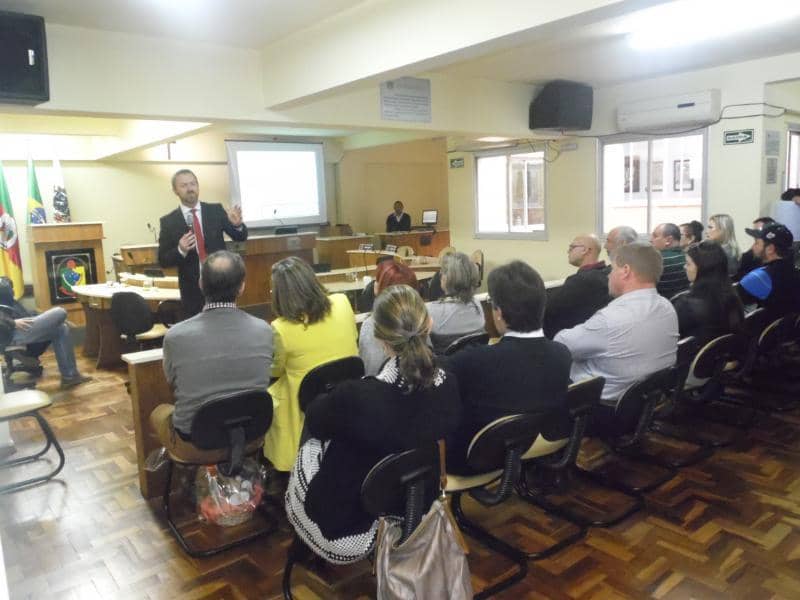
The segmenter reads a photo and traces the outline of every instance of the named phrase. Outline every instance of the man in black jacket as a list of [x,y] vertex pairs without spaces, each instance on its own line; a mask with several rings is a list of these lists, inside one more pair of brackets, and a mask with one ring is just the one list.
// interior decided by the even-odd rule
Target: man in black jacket
[[181,201],[180,206],[160,219],[160,228],[158,256],[161,267],[177,267],[182,304],[187,318],[202,311],[204,301],[199,285],[200,265],[208,255],[225,248],[223,232],[236,241],[247,240],[247,228],[242,221],[241,208],[237,206],[227,211],[219,204],[199,202],[199,187],[197,179],[193,172],[187,169],[176,171],[172,178],[172,189]]
[[386,219],[386,233],[397,232],[411,231],[411,216],[404,212],[404,206],[402,202],[396,201],[393,207],[393,211]]
[[604,261],[599,260],[600,244],[596,237],[589,235],[581,235],[576,237],[568,247],[568,261],[573,266],[578,267],[578,271],[566,279],[561,287],[553,289],[548,295],[547,304],[544,320],[544,334],[551,339],[561,330],[571,328],[588,320],[595,312],[609,303],[611,299],[608,293],[608,275]]
[[571,363],[570,353],[564,345],[544,338],[542,323],[546,300],[544,284],[538,273],[520,260],[495,268],[489,275],[488,284],[494,323],[502,338],[497,344],[470,347],[450,357],[445,366],[456,375],[462,403],[462,419],[458,431],[447,439],[447,464],[449,473],[465,474],[470,472],[465,463],[467,449],[473,436],[490,422],[504,416],[523,413],[546,412],[550,415],[537,443],[546,446],[548,441],[555,441],[568,437],[569,421],[565,401]]

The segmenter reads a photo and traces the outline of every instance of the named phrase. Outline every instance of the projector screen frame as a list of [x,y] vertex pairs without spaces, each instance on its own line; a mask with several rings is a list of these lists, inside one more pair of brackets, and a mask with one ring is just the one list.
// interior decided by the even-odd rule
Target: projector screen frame
[[243,151],[248,152],[257,151],[306,152],[313,151],[315,158],[315,169],[317,189],[317,213],[313,215],[295,216],[287,215],[282,217],[276,207],[273,218],[249,219],[245,216],[245,224],[250,228],[272,228],[292,226],[319,225],[328,222],[325,177],[324,147],[322,142],[291,142],[225,139],[228,160],[231,206],[242,206],[238,153]]

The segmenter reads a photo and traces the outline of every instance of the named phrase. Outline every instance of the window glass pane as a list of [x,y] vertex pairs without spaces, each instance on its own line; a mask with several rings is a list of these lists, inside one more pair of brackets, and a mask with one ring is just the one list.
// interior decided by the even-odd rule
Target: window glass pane
[[702,221],[703,155],[703,135],[688,136],[657,139],[652,142],[651,172],[662,169],[662,186],[655,186],[656,176],[652,179],[654,183],[651,187],[651,195],[652,209],[650,230],[658,224],[667,222],[679,224],[694,220]]
[[648,182],[648,143],[644,141],[603,145],[603,227],[606,233],[615,226],[626,225],[630,226],[640,233],[646,233],[648,226],[647,190]]
[[788,155],[788,181],[787,188],[795,188],[800,187],[800,132],[790,132],[789,136]]
[[481,157],[477,159],[478,216],[478,232],[508,232],[507,189],[507,156],[499,156]]
[[544,163],[541,153],[529,153],[509,156],[512,186],[511,207],[512,220],[511,231],[518,232],[544,231]]

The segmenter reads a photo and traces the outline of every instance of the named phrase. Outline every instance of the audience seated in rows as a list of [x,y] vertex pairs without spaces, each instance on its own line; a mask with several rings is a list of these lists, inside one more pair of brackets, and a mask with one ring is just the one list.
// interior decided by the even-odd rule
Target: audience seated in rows
[[703,226],[699,221],[694,220],[680,225],[681,236],[680,241],[680,247],[684,252],[690,245],[701,242],[703,239]]
[[779,223],[771,223],[760,229],[745,229],[747,233],[755,239],[752,248],[754,257],[762,262],[762,266],[751,271],[740,280],[739,289],[744,305],[753,304],[765,308],[770,318],[774,320],[799,309],[800,290],[797,273],[794,269],[792,251],[793,236],[787,227]]
[[474,292],[478,284],[479,276],[478,268],[467,255],[461,252],[454,252],[444,256],[441,261],[440,280],[444,295],[441,299],[428,303],[427,308],[433,322],[431,333],[431,340],[435,352],[441,353],[454,341],[463,336],[484,331],[485,321],[482,305],[474,298]]
[[[364,364],[366,375],[376,375],[389,357],[385,347],[374,335],[375,325],[374,316],[370,315],[362,323],[358,341],[359,354]],[[378,294],[393,285],[407,285],[416,290],[418,283],[414,273],[407,265],[390,260],[380,263],[376,272],[375,293]]]
[[579,269],[576,273],[567,277],[562,286],[553,290],[548,297],[544,320],[544,333],[550,339],[561,330],[573,327],[584,322],[598,310],[608,304],[611,299],[608,293],[608,275],[605,262],[599,259],[600,244],[596,237],[591,235],[581,235],[576,237],[568,247],[568,262]]
[[612,270],[609,276],[609,293],[615,298],[609,305],[599,311],[585,323],[574,328],[562,331],[555,337],[555,341],[565,344],[572,354],[571,380],[577,381],[597,376],[606,377],[600,406],[595,410],[592,432],[598,433],[615,428],[614,411],[618,400],[627,387],[644,376],[675,364],[678,336],[678,321],[676,313],[669,301],[657,294],[656,287],[663,269],[661,254],[649,243],[633,242],[615,250],[612,260]]
[[[742,254],[740,260],[739,268],[733,279],[734,281],[738,281],[748,273],[753,270],[761,266],[761,261],[754,256],[752,248],[750,248]],[[753,221],[753,229],[761,230],[766,225],[776,222],[772,217],[759,217]]]
[[163,446],[171,450],[178,450],[178,446],[184,446],[177,454],[186,456],[193,417],[204,404],[215,399],[250,390],[265,390],[269,384],[268,375],[273,353],[273,335],[268,323],[237,308],[236,300],[245,289],[245,264],[238,254],[227,251],[217,251],[209,256],[202,265],[200,283],[205,302],[202,312],[171,327],[163,339],[163,366],[166,378],[174,393],[175,404],[162,404],[156,407],[150,416],[151,425]]
[[359,313],[367,313],[372,311],[374,302],[377,295],[375,288],[376,282],[380,275],[383,263],[394,262],[394,255],[379,255],[376,261],[376,271],[374,277],[368,280],[364,288],[358,296],[356,303],[356,308]]
[[544,338],[542,326],[546,297],[543,281],[536,271],[522,261],[514,261],[490,271],[488,285],[494,323],[502,337],[496,345],[471,346],[448,358],[447,366],[455,375],[458,382],[463,411],[461,426],[447,442],[448,472],[467,474],[466,455],[470,441],[475,434],[492,421],[504,416],[523,413],[564,410],[562,423],[551,423],[552,430],[542,432],[544,439],[552,441],[568,437],[569,423],[565,402],[570,370],[570,354],[564,345]]
[[268,388],[275,405],[273,421],[265,439],[264,454],[278,471],[289,471],[294,463],[299,444],[304,418],[298,402],[299,386],[308,371],[326,362],[358,354],[357,333],[354,314],[348,299],[344,294],[327,294],[308,263],[297,257],[287,257],[272,266],[272,309],[277,318],[272,322],[274,349],[272,377],[278,379]]
[[709,217],[708,225],[706,231],[709,239],[721,246],[727,257],[727,272],[729,277],[733,277],[738,272],[741,255],[739,247],[736,240],[734,222],[731,216],[726,214],[716,214]]
[[680,229],[674,223],[661,223],[651,233],[651,244],[662,253],[663,269],[662,274],[657,283],[657,292],[668,299],[688,288],[689,284],[684,268],[685,258],[680,246]]
[[689,246],[686,252],[686,272],[691,285],[690,290],[674,297],[672,301],[678,317],[680,338],[694,336],[701,345],[719,336],[739,331],[744,319],[742,303],[732,288],[728,273],[728,257],[720,245],[710,240]]
[[416,291],[406,285],[395,285],[381,291],[376,300],[373,313],[375,337],[384,345],[390,357],[377,376],[342,382],[331,393],[318,397],[307,407],[306,426],[311,438],[302,446],[291,474],[286,499],[287,515],[297,533],[314,552],[330,562],[345,564],[363,558],[371,549],[376,539],[377,523],[363,510],[360,499],[360,487],[369,470],[386,455],[422,446],[444,437],[457,427],[460,409],[456,379],[440,367],[427,343],[431,322],[422,299]]

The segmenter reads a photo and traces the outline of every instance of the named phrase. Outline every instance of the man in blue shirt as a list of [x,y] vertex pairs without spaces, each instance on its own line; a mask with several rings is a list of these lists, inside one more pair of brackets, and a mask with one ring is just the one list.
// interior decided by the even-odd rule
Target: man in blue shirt
[[793,265],[792,248],[793,236],[787,227],[779,223],[771,223],[760,229],[745,229],[747,233],[755,239],[752,248],[754,257],[761,261],[762,266],[746,274],[740,281],[740,293],[745,304],[755,304],[766,309],[771,318],[776,319],[800,309],[798,277]]

